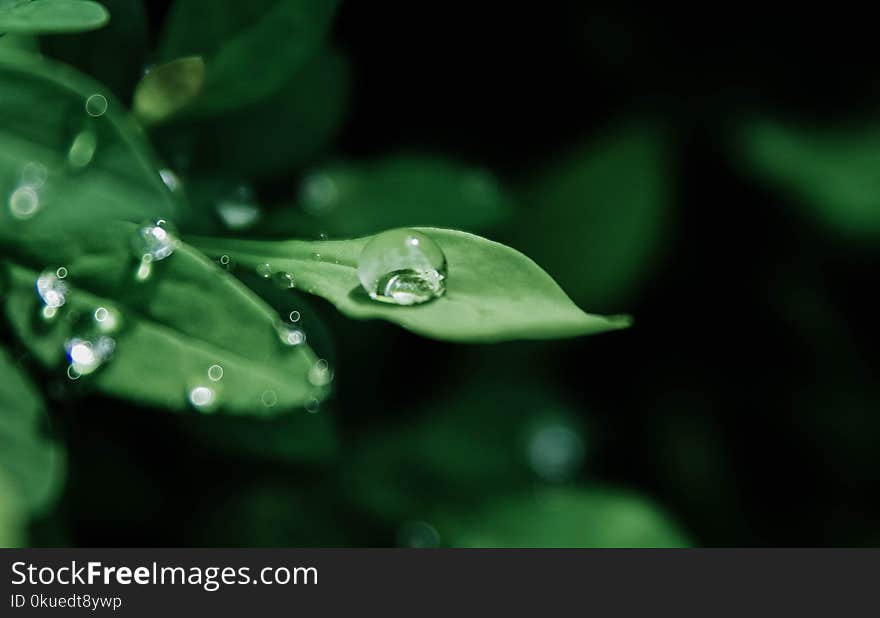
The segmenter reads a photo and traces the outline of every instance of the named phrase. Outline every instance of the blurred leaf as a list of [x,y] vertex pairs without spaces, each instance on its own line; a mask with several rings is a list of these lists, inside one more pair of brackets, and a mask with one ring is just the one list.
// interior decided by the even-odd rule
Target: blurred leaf
[[337,451],[337,438],[330,415],[324,412],[312,414],[292,414],[269,418],[254,418],[218,417],[193,419],[190,429],[193,440],[227,456],[236,456],[247,459],[285,463],[328,459]]
[[1,467],[0,470],[0,549],[22,547],[26,546],[26,519],[20,498],[9,480],[5,476]]
[[204,94],[195,105],[199,113],[222,112],[256,102],[279,91],[288,81],[321,47],[329,31],[338,4],[337,0],[252,0],[246,3],[235,0],[176,0],[168,16],[159,55],[164,61],[195,55],[204,57],[208,69]]
[[201,57],[195,56],[174,60],[151,69],[138,84],[133,97],[133,111],[146,124],[158,123],[183,108],[199,94],[203,86],[205,77],[205,65]]
[[586,441],[582,420],[568,407],[543,389],[520,380],[516,383],[479,383],[465,392],[406,411],[403,420],[378,426],[357,441],[357,447],[349,457],[345,475],[349,491],[360,505],[375,515],[394,522],[423,519],[445,505],[479,504],[499,493],[525,489],[546,478],[546,455],[555,456],[555,463],[570,467],[568,474],[575,475],[582,462],[583,451],[575,452],[573,445],[555,444],[567,452],[535,453],[548,428],[565,428],[580,439],[580,448]]
[[626,303],[644,282],[663,246],[669,213],[669,156],[663,134],[649,127],[632,127],[619,131],[566,156],[529,183],[523,196],[529,207],[527,224],[511,232],[521,248],[555,276],[576,302],[606,310],[613,310]]
[[72,35],[59,35],[43,38],[39,44],[44,53],[89,75],[103,84],[122,100],[128,102],[135,85],[142,74],[151,42],[147,18],[142,0],[100,0],[112,17],[105,27],[88,33]]
[[753,122],[742,127],[740,138],[746,159],[756,175],[771,185],[791,194],[814,219],[835,232],[854,237],[876,237],[880,232],[880,176],[876,173],[880,165],[880,132],[875,128],[860,128],[857,132],[801,130],[770,122]]
[[[289,346],[282,344],[275,326],[279,316],[229,274],[186,245],[180,244],[169,258],[154,263],[152,277],[140,282],[135,279],[138,264],[131,247],[139,227],[120,222],[73,234],[8,241],[4,248],[14,262],[9,265],[10,286],[4,298],[7,315],[20,339],[41,362],[63,375],[66,342],[75,337],[95,343],[103,334],[116,341],[113,357],[80,381],[106,394],[156,406],[180,410],[189,407],[195,388],[208,388],[200,393],[215,400],[200,408],[209,413],[214,408],[234,414],[274,415],[305,404],[322,393],[306,379],[316,360],[307,345]],[[34,283],[44,268],[53,272],[62,265],[68,270],[66,301],[53,320],[44,321]],[[107,330],[109,324],[96,324],[95,310],[104,307],[114,316],[119,328]],[[217,364],[223,371],[212,379],[208,370]]]
[[305,235],[318,236],[321,232],[338,237],[348,237],[375,233],[385,229],[406,226],[439,226],[474,231],[487,228],[506,218],[510,212],[510,202],[496,179],[486,170],[440,159],[414,156],[396,156],[365,163],[339,163],[319,169],[308,175],[301,185],[298,208],[281,209],[267,218],[260,230],[275,236]]
[[0,33],[37,34],[47,34],[63,32],[76,32],[92,30],[106,24],[109,19],[109,14],[103,6],[89,0],[27,0],[23,2],[7,2],[0,5]]
[[645,500],[618,490],[594,489],[544,489],[530,495],[514,496],[486,504],[485,507],[451,515],[438,515],[432,520],[444,545],[458,547],[523,548],[660,547],[683,547],[689,545],[686,537],[662,512]]
[[598,333],[626,327],[630,323],[627,317],[603,317],[584,313],[569,299],[552,278],[527,257],[506,246],[463,232],[433,228],[422,228],[439,245],[447,259],[448,277],[445,295],[421,305],[403,307],[376,302],[370,299],[361,287],[357,275],[358,256],[370,237],[344,241],[261,241],[202,239],[193,242],[211,256],[228,255],[239,264],[253,268],[265,263],[278,270],[292,273],[299,289],[327,299],[349,317],[360,319],[383,318],[423,336],[459,342],[488,342],[515,339],[538,339],[567,337]]
[[225,113],[221,129],[209,118],[184,114],[184,118],[174,119],[155,132],[158,141],[172,150],[191,150],[191,168],[214,174],[233,175],[256,181],[277,176],[295,168],[324,149],[338,131],[346,112],[349,90],[349,71],[343,55],[332,50],[324,50],[291,75],[276,94],[265,100]]
[[3,207],[0,211],[0,234],[43,233],[83,226],[93,226],[99,221],[115,219],[138,221],[162,217],[172,219],[182,212],[177,200],[162,182],[158,172],[159,166],[138,127],[131,123],[121,105],[101,86],[65,67],[25,55],[9,52],[0,56],[0,91],[15,95],[0,97],[0,117],[4,118],[0,132],[0,193]]
[[13,501],[20,500],[20,507],[10,509],[11,513],[0,513],[0,520],[4,515],[12,518],[17,511],[27,514],[42,513],[56,497],[61,487],[64,464],[62,451],[54,444],[41,437],[38,430],[40,425],[45,419],[45,412],[42,400],[27,376],[19,370],[4,350],[0,349],[0,492],[15,494]]

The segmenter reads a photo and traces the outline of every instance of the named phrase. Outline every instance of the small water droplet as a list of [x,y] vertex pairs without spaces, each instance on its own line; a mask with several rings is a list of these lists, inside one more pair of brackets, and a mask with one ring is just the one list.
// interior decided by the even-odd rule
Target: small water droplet
[[290,322],[295,323],[299,321],[301,317],[300,311],[294,310],[292,311],[291,311],[288,317],[289,317]]
[[272,274],[272,268],[270,264],[266,263],[261,263],[256,268],[256,272],[260,277],[268,279]]
[[181,188],[181,182],[176,173],[172,170],[167,168],[159,169],[159,174],[162,181],[169,190],[173,193],[178,192]]
[[138,229],[134,239],[133,246],[135,254],[140,260],[139,266],[135,276],[138,281],[144,281],[150,277],[154,263],[165,259],[172,255],[176,247],[176,241],[171,232],[167,229],[167,221],[160,219],[154,224],[145,225]]
[[278,272],[274,273],[273,278],[277,286],[282,289],[291,289],[295,287],[295,283],[293,275],[291,273],[283,271]]
[[312,255],[313,260],[318,261],[320,262],[322,259],[322,257],[320,253],[316,252]]
[[23,184],[28,185],[35,188],[39,188],[43,186],[48,178],[48,171],[45,165],[32,161],[24,165],[21,171],[20,177]]
[[329,236],[328,235],[326,232],[320,232],[319,235],[319,239],[322,240],[327,240]]
[[320,401],[316,398],[311,398],[305,405],[305,409],[308,413],[313,414],[317,413],[320,409]]
[[310,369],[307,376],[309,381],[313,386],[320,387],[327,386],[332,380],[332,372],[329,368],[329,365],[325,359],[319,359]]
[[284,345],[291,346],[296,346],[305,343],[306,339],[306,334],[301,329],[287,324],[281,323],[276,326],[279,339]]
[[365,245],[358,260],[358,276],[362,286],[373,300],[401,305],[412,305],[426,302],[445,294],[446,258],[440,247],[428,236],[415,230],[395,229],[378,234]]
[[198,410],[207,413],[214,411],[216,408],[218,398],[215,390],[208,386],[199,384],[194,386],[189,390],[188,399],[191,405]]
[[104,95],[97,93],[89,96],[86,100],[85,105],[85,109],[88,115],[94,117],[100,117],[106,113],[108,106],[108,101]]
[[560,482],[570,479],[577,471],[584,459],[584,444],[579,434],[566,424],[554,423],[539,427],[529,439],[527,452],[530,465],[537,475],[549,481]]
[[22,184],[15,188],[10,195],[8,202],[10,212],[15,219],[22,220],[27,220],[34,216],[38,211],[40,207],[40,197],[36,188],[27,184]]
[[44,306],[43,311],[44,318],[50,319],[54,317],[58,309],[65,304],[69,287],[63,277],[59,277],[58,272],[60,268],[55,271],[49,270],[42,272],[38,277],[35,284],[37,292]]
[[227,266],[230,264],[230,257],[227,255],[222,255],[219,259],[219,263],[222,265]]
[[254,225],[260,218],[262,214],[260,207],[254,200],[253,192],[248,186],[244,185],[237,188],[233,194],[220,200],[216,206],[217,214],[226,227],[232,230],[244,230]]
[[171,233],[164,227],[168,223],[161,219],[153,225],[145,225],[139,229],[135,241],[135,248],[136,254],[140,257],[149,255],[152,261],[160,261],[165,259],[173,253],[175,248],[175,240]]
[[59,267],[56,271],[56,275],[59,279],[63,279],[67,277],[68,273],[68,269],[66,267],[62,266],[63,267]]
[[74,138],[68,151],[68,163],[75,168],[82,168],[88,166],[91,162],[97,149],[97,136],[92,130],[81,130]]
[[106,336],[99,336],[93,340],[80,337],[72,337],[65,342],[65,351],[70,362],[67,373],[73,379],[93,373],[99,368],[112,356],[116,344],[114,339]]
[[278,400],[277,393],[273,390],[265,390],[261,395],[261,402],[264,406],[269,407],[273,407],[277,404]]
[[339,197],[339,186],[329,174],[317,173],[307,176],[303,181],[300,190],[300,194],[303,208],[306,212],[314,216],[324,216],[334,209]]
[[219,365],[215,364],[208,367],[208,376],[211,381],[218,382],[223,378],[224,372],[223,368]]

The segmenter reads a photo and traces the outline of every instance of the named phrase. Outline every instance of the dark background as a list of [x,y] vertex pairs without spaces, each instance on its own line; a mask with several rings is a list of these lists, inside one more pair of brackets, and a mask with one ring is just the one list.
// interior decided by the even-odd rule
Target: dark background
[[[486,166],[512,187],[546,159],[597,136],[627,117],[647,118],[668,128],[674,192],[670,239],[640,288],[625,301],[589,310],[632,313],[636,326],[626,331],[559,343],[514,343],[478,348],[425,341],[386,324],[350,323],[319,303],[334,340],[338,390],[332,405],[346,449],[377,423],[395,423],[416,408],[467,384],[508,384],[533,375],[552,385],[589,423],[592,438],[580,482],[621,485],[652,497],[682,526],[695,544],[712,546],[877,545],[878,483],[877,304],[872,293],[880,254],[877,243],[852,243],[799,216],[793,200],[745,175],[725,137],[734,119],[756,113],[815,123],[868,123],[880,100],[871,20],[804,9],[771,15],[766,8],[673,13],[666,9],[550,2],[501,8],[479,3],[347,3],[339,15],[333,38],[352,63],[353,103],[335,149],[350,156],[368,157],[403,149],[440,153]],[[343,469],[239,460],[194,445],[176,417],[101,401],[56,414],[70,445],[68,489],[58,515],[36,525],[34,543],[86,545],[394,545],[395,530],[352,505]],[[256,478],[294,498],[297,508],[229,507],[225,497],[250,488]],[[166,2],[149,3],[154,33],[164,17]]]

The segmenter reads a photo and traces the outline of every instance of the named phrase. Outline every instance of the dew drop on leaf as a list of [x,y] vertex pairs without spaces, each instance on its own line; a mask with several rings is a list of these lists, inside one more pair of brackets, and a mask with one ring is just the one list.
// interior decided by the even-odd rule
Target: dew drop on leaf
[[226,227],[231,230],[244,230],[254,225],[261,217],[262,213],[253,196],[253,192],[248,186],[241,186],[231,195],[220,200],[216,206],[217,214]]
[[48,319],[54,317],[58,309],[65,304],[68,291],[68,284],[64,281],[64,277],[58,275],[63,272],[66,277],[66,268],[62,267],[55,270],[48,270],[41,273],[36,280],[36,290],[43,304],[43,316]]
[[291,311],[288,317],[289,317],[290,322],[295,323],[299,321],[301,317],[300,311],[294,310],[292,311]]
[[167,188],[173,193],[177,193],[181,189],[182,185],[180,179],[174,171],[168,168],[164,168],[159,171],[160,178]]
[[313,414],[317,413],[320,409],[320,402],[317,398],[313,398],[305,404],[305,409],[308,413]]
[[320,358],[310,369],[307,376],[309,381],[313,386],[320,387],[327,386],[332,380],[332,373],[326,360]]
[[215,364],[209,367],[207,373],[208,377],[211,381],[216,382],[220,381],[223,377],[224,373],[222,366]]
[[216,409],[217,401],[217,395],[214,389],[205,385],[196,385],[189,390],[188,399],[191,405],[196,409],[203,412],[211,412]]
[[67,375],[72,379],[91,374],[103,365],[112,355],[116,344],[114,339],[106,336],[99,336],[93,340],[80,337],[72,337],[65,342],[65,349],[69,362]]
[[265,390],[261,395],[261,402],[264,406],[269,407],[274,407],[278,401],[278,397],[276,392],[272,390]]
[[97,148],[97,136],[92,130],[81,130],[74,138],[68,151],[68,162],[72,168],[83,168],[89,165],[93,158]]
[[145,225],[138,229],[134,240],[133,247],[135,254],[140,260],[140,264],[136,276],[139,281],[143,281],[149,278],[152,272],[152,266],[154,262],[163,260],[170,256],[174,251],[176,244],[175,238],[167,228],[167,222],[160,220],[153,224]]
[[365,245],[358,260],[358,277],[364,289],[373,300],[400,305],[412,305],[426,302],[445,294],[446,258],[439,245],[428,236],[415,230],[395,229],[378,234]]
[[289,272],[279,271],[274,274],[273,278],[277,286],[282,289],[291,289],[295,287],[295,283],[293,275]]
[[265,279],[271,278],[272,273],[272,268],[270,264],[266,263],[261,263],[256,267],[256,271],[259,276]]
[[86,100],[85,105],[85,109],[88,115],[94,117],[99,117],[105,114],[109,105],[106,97],[101,94],[96,93],[89,96]]
[[306,339],[306,335],[304,331],[299,328],[287,324],[281,323],[276,327],[279,339],[285,346],[296,346],[305,343]]

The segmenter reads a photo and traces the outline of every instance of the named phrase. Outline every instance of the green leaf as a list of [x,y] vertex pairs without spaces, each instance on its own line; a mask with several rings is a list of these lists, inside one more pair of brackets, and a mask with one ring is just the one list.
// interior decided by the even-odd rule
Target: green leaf
[[524,192],[529,224],[512,230],[512,239],[526,252],[556,276],[561,284],[578,303],[607,310],[622,307],[639,290],[654,267],[665,241],[669,214],[669,156],[663,133],[651,127],[634,126],[609,135],[562,158],[529,183]]
[[526,256],[504,245],[460,231],[431,228],[420,229],[437,242],[447,258],[448,276],[445,295],[424,304],[406,307],[389,305],[371,300],[360,286],[357,274],[358,256],[370,237],[344,241],[260,241],[200,239],[193,242],[211,256],[228,255],[240,265],[254,268],[266,262],[274,269],[292,273],[299,288],[327,299],[349,317],[361,319],[385,319],[426,337],[461,342],[489,342],[516,339],[542,339],[594,334],[629,326],[629,319],[624,317],[603,317],[584,313],[565,294],[552,278]]
[[[214,394],[213,404],[199,408],[206,412],[218,410],[232,414],[255,414],[269,416],[295,408],[323,395],[324,389],[313,386],[307,378],[317,359],[307,345],[288,346],[281,343],[276,327],[278,316],[232,276],[186,245],[180,244],[168,258],[154,263],[151,278],[139,282],[134,275],[139,268],[131,247],[139,228],[134,224],[118,223],[65,235],[7,241],[9,288],[3,299],[7,316],[20,340],[42,363],[64,376],[67,342],[76,337],[95,343],[103,333],[116,342],[113,356],[96,371],[77,381],[106,394],[145,404],[180,410],[188,408],[194,388],[205,387]],[[68,270],[66,302],[49,322],[41,317],[42,304],[35,290],[35,280],[46,269],[52,272],[63,265]],[[107,324],[95,323],[98,308],[105,308],[114,319]],[[222,368],[222,376],[211,378],[210,369],[214,364]],[[106,333],[100,332],[106,325],[119,325]]]
[[205,58],[207,69],[205,90],[196,107],[200,113],[221,112],[255,102],[277,92],[321,47],[331,26],[338,4],[337,0],[253,0],[249,2],[234,0],[176,0],[168,17],[160,48],[160,57],[166,60],[195,55]]
[[223,116],[222,126],[218,127],[213,118],[183,113],[159,127],[154,133],[158,141],[171,149],[191,149],[191,168],[210,174],[234,175],[255,181],[280,176],[297,167],[324,149],[338,131],[346,112],[349,92],[349,70],[344,57],[338,52],[326,49],[307,62],[302,69],[292,74],[276,94],[261,101],[230,111]]
[[121,100],[128,101],[135,85],[141,76],[152,44],[148,21],[142,0],[100,0],[113,17],[107,26],[92,32],[41,38],[40,47],[44,53],[92,77],[108,88]]
[[385,229],[406,226],[422,226],[445,227],[474,231],[488,228],[510,215],[510,201],[497,180],[488,172],[479,168],[436,158],[417,156],[396,156],[365,163],[337,163],[314,171],[305,178],[301,186],[297,208],[280,209],[259,228],[266,233],[278,236],[327,234],[338,237],[349,237],[375,233]]
[[771,122],[750,122],[741,129],[739,139],[745,158],[754,174],[772,186],[790,194],[815,221],[835,232],[850,237],[873,239],[880,233],[880,177],[877,172],[880,167],[880,130],[860,128],[856,131],[835,130],[802,130]]
[[109,13],[101,4],[87,0],[35,0],[28,2],[13,2],[0,5],[0,33],[35,34],[44,34],[87,31],[102,27],[109,21]]
[[205,65],[201,57],[195,56],[175,60],[151,69],[142,79],[135,90],[133,104],[135,114],[147,125],[160,122],[182,109],[198,95],[203,87],[205,76]]
[[0,494],[9,493],[18,506],[9,509],[13,513],[0,513],[0,527],[4,516],[15,517],[15,513],[30,515],[42,513],[58,495],[62,482],[64,466],[63,453],[60,448],[40,435],[39,427],[45,420],[45,409],[41,398],[29,379],[12,361],[5,351],[0,348]]
[[430,521],[436,526],[443,545],[458,547],[506,548],[576,548],[685,547],[690,544],[679,528],[654,506],[643,499],[618,490],[598,489],[545,489],[537,492],[513,496],[487,504],[483,507],[453,514],[439,514]]
[[103,220],[176,219],[183,208],[159,178],[159,166],[139,128],[131,122],[122,106],[101,86],[68,68],[36,58],[12,52],[0,55],[0,91],[9,94],[0,98],[0,194],[0,234],[46,233],[78,226],[92,226]]
[[[487,383],[481,379],[475,387],[422,406],[407,405],[401,420],[375,427],[356,441],[356,448],[349,456],[344,477],[348,483],[346,492],[354,497],[360,506],[389,522],[424,519],[445,505],[454,504],[458,509],[481,504],[498,494],[526,490],[542,480],[565,481],[578,473],[589,438],[576,411],[545,390],[526,383],[528,379]],[[549,445],[556,453],[537,452],[546,442],[548,428],[567,434],[571,441]],[[547,468],[558,463],[553,471]]]

